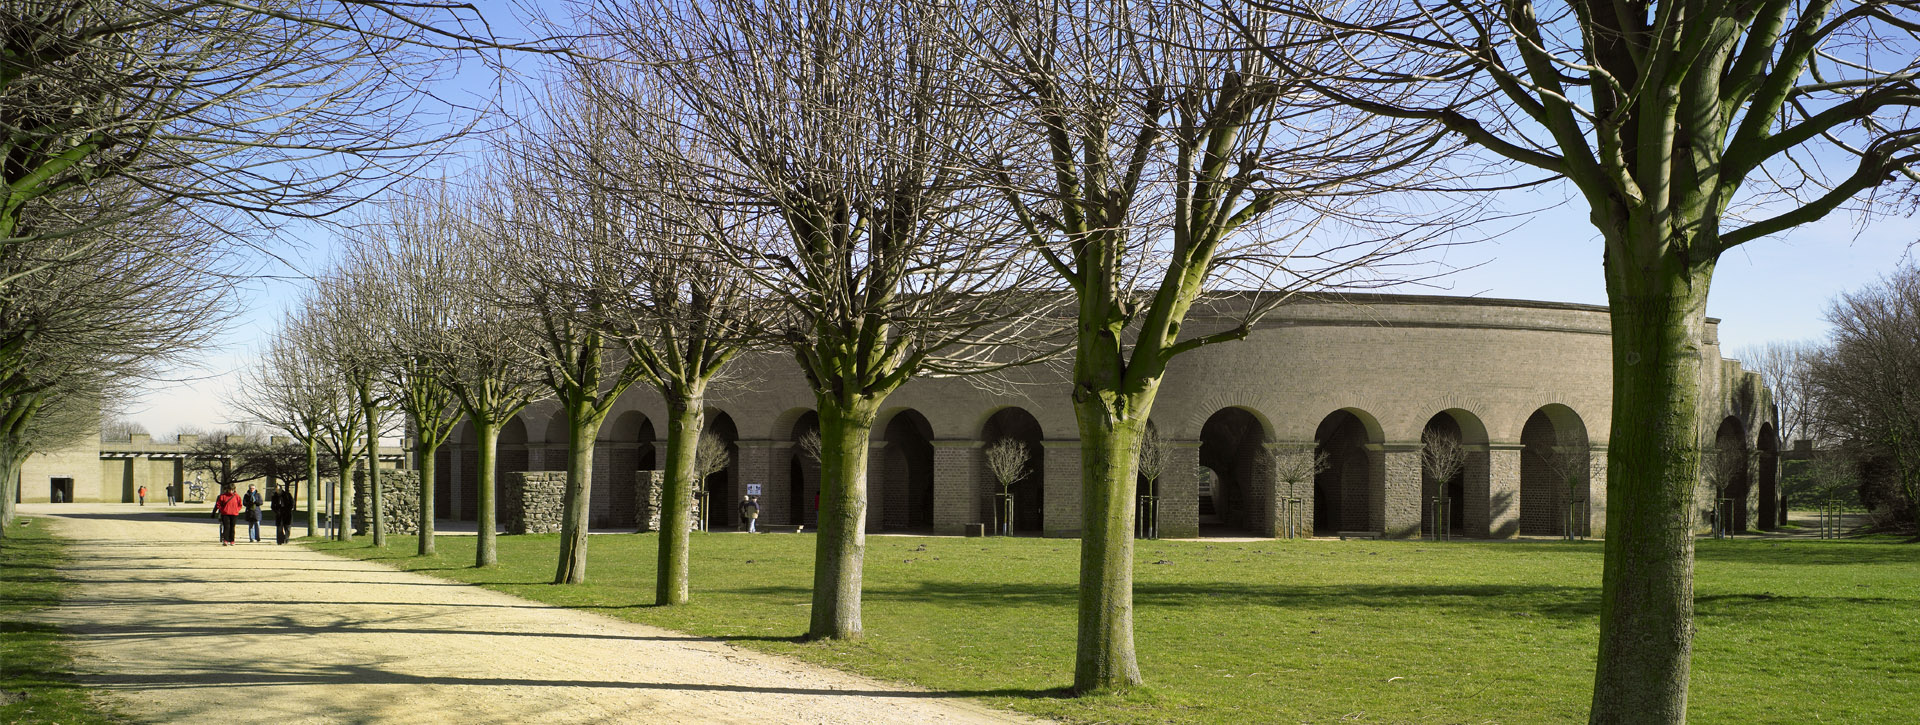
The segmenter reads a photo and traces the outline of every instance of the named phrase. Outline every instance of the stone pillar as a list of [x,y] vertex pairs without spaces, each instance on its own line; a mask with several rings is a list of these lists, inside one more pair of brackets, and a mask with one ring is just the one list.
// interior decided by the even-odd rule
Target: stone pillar
[[638,489],[635,493],[637,529],[641,533],[659,531],[662,508],[661,502],[664,484],[664,470],[640,470],[635,477],[635,484]]
[[1451,503],[1462,508],[1462,531],[1453,532],[1455,536],[1486,538],[1490,535],[1491,492],[1490,487],[1488,446],[1469,444],[1462,447],[1467,452],[1463,472],[1462,500]]
[[1200,440],[1163,440],[1164,449],[1163,473],[1159,483],[1159,535],[1163,538],[1193,538],[1198,536],[1198,481]]
[[931,440],[933,448],[933,468],[934,528],[936,534],[955,535],[963,533],[965,523],[984,523],[980,502],[984,476],[982,451],[984,442],[970,440]]
[[1513,538],[1518,534],[1520,518],[1520,490],[1523,446],[1516,444],[1496,444],[1488,446],[1487,462],[1488,470],[1487,481],[1488,489],[1487,536],[1491,538]]
[[888,442],[869,440],[869,446],[866,473],[867,502],[865,514],[864,530],[870,533],[882,532],[884,526],[885,484],[887,477],[887,450]]
[[1590,503],[1588,518],[1589,527],[1588,535],[1595,538],[1604,538],[1606,534],[1607,486],[1607,451],[1606,447],[1592,446],[1590,450],[1589,485],[1589,499]]
[[1041,444],[1045,453],[1045,469],[1043,473],[1043,536],[1051,538],[1074,538],[1080,536],[1082,528],[1081,473],[1081,442],[1077,440],[1042,440]]
[[1266,449],[1271,458],[1272,486],[1266,518],[1270,524],[1262,535],[1286,538],[1288,528],[1293,527],[1292,537],[1310,538],[1313,534],[1314,489],[1316,444],[1311,441],[1289,441],[1268,444]]
[[1385,538],[1416,538],[1420,536],[1423,506],[1421,446],[1418,442],[1396,442],[1381,445],[1382,495],[1375,511],[1380,520],[1381,535]]
[[561,531],[566,473],[562,471],[535,471],[531,472],[502,472],[498,474],[500,479],[500,520],[507,534],[551,533]]

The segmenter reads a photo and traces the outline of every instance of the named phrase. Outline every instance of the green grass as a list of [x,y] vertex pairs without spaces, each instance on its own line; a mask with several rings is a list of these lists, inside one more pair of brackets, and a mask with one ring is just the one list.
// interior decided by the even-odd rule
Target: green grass
[[[872,537],[868,540],[863,641],[799,643],[807,625],[813,536],[694,534],[693,604],[676,608],[653,607],[654,535],[594,536],[587,585],[550,586],[558,543],[554,535],[501,537],[498,568],[471,569],[473,537],[440,537],[438,558],[414,558],[412,537],[393,537],[384,551],[359,542],[315,546],[548,602],[731,641],[852,671],[978,697],[991,704],[1075,722],[1180,722],[1561,723],[1585,719],[1596,643],[1601,550],[1599,542],[1142,542],[1136,553],[1136,638],[1147,689],[1132,695],[1074,699],[1061,696],[1072,678],[1077,540]],[[1689,707],[1693,722],[1910,722],[1920,686],[1920,547],[1876,541],[1701,541],[1696,580],[1698,630]]]
[[72,660],[63,643],[64,635],[53,625],[24,621],[24,613],[57,604],[68,585],[55,569],[63,560],[63,541],[51,535],[39,522],[25,516],[17,518],[0,543],[0,632],[0,723],[117,723],[125,721],[74,681],[70,674]]

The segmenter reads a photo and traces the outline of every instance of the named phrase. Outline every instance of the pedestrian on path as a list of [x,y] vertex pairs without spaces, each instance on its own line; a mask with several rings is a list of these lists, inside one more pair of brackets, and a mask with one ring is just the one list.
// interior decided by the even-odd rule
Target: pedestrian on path
[[752,496],[744,496],[740,506],[740,514],[747,524],[747,533],[757,533],[757,519],[760,513],[758,505]]
[[271,505],[276,517],[276,544],[285,544],[289,541],[296,505],[294,497],[287,485],[281,483],[271,495]]
[[143,485],[138,488],[137,493],[139,504],[140,506],[144,506],[144,501],[147,494],[147,487]]
[[223,484],[222,491],[216,498],[214,503],[213,514],[220,522],[220,540],[223,547],[235,544],[235,530],[238,518],[244,507],[240,496],[234,492],[231,484]]
[[260,536],[261,510],[264,503],[263,498],[254,485],[250,484],[247,492],[243,498],[244,510],[244,517],[249,527],[250,543],[257,543],[262,540]]
[[177,505],[178,497],[175,486],[169,484],[166,488],[168,503],[170,507]]

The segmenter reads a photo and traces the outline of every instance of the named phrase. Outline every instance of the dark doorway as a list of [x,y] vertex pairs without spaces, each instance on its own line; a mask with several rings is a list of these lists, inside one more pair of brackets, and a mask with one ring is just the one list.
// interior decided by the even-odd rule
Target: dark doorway
[[69,503],[73,501],[73,479],[66,477],[55,477],[50,479],[50,496],[49,500],[53,503]]

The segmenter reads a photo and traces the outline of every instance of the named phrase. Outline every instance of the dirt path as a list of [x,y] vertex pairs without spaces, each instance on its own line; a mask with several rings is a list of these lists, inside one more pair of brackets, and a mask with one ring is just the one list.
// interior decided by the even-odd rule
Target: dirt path
[[164,505],[23,505],[20,512],[77,541],[67,574],[80,582],[72,598],[44,616],[75,634],[83,678],[140,720],[159,722],[392,723],[636,722],[643,723],[975,723],[1034,722],[940,694],[917,691],[661,629],[541,605],[498,593],[270,542],[219,547],[211,520],[164,517]]

